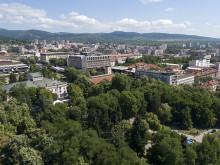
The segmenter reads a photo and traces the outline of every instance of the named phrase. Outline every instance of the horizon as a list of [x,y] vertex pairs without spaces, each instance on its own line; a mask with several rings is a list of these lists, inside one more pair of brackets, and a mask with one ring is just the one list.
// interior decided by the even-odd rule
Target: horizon
[[160,33],[177,34],[201,36],[213,38],[220,38],[220,25],[217,18],[212,16],[220,14],[218,7],[220,4],[219,0],[213,0],[212,2],[204,0],[197,0],[191,1],[187,0],[183,2],[177,2],[174,0],[134,0],[128,1],[124,0],[118,1],[114,0],[110,1],[95,0],[71,1],[63,0],[65,1],[55,1],[51,2],[40,0],[36,1],[32,0],[16,0],[3,0],[0,4],[0,18],[1,28],[12,30],[31,30],[29,29],[40,30],[55,33],[61,32],[68,33],[109,33],[117,31],[142,33]]
[[24,29],[20,29],[14,30],[16,29],[10,29],[0,28],[0,30],[13,31],[32,31],[30,30],[37,31],[41,31],[50,33],[55,34],[59,33],[74,34],[100,34],[98,33],[103,34],[108,34],[117,32],[126,33],[130,33],[145,34],[161,34],[176,35],[184,35],[189,36],[202,37],[206,38],[215,39],[219,40],[220,38],[216,38],[207,36],[203,36],[191,34],[185,34],[177,33],[173,33],[157,32],[150,32],[142,33],[131,31],[120,31],[104,32],[74,32],[76,33],[72,32],[66,32],[62,31],[58,32],[53,32],[45,30],[35,29],[28,29],[22,30]]

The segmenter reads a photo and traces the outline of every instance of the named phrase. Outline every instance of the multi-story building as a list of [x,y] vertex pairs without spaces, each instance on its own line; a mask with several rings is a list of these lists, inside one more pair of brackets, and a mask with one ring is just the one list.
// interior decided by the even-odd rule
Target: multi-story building
[[67,95],[67,83],[58,81],[57,80],[47,79],[49,78],[44,78],[41,73],[37,72],[35,73],[30,73],[27,75],[27,79],[29,80],[22,82],[18,82],[6,85],[2,87],[6,92],[9,92],[12,87],[20,83],[24,83],[25,84],[27,88],[33,87],[38,88],[38,87],[42,87],[49,90],[53,93],[56,93],[59,99],[60,98],[65,98]]
[[67,62],[67,65],[70,67],[74,67],[80,70],[85,71],[92,69],[100,68],[104,68],[106,66],[110,66],[111,64],[111,59],[110,61],[111,56],[107,55],[88,54],[87,54],[83,55],[69,55]]
[[11,49],[12,52],[23,53],[24,53],[25,49],[24,51],[24,47],[20,46],[12,46]]
[[211,55],[199,55],[199,60],[193,60],[189,62],[189,66],[193,66],[206,67],[210,67],[210,61]]
[[14,73],[25,72],[29,70],[29,68],[27,64],[22,64],[22,63],[18,61],[6,60],[1,60],[0,63],[0,74],[10,74],[12,72]]
[[6,57],[7,52],[5,51],[0,51],[0,60],[4,60]]
[[137,69],[135,73],[136,76],[141,76],[143,75],[157,79],[159,79],[164,82],[170,85],[188,84],[193,84],[194,82],[194,76],[190,75],[185,75],[187,74],[182,75],[178,75],[174,73],[176,72],[170,71],[171,72],[163,71],[149,70],[141,69]]
[[48,61],[52,58],[56,58],[57,59],[62,58],[67,59],[70,54],[71,53],[60,52],[56,52],[54,53],[41,53],[40,56],[40,60],[43,61],[50,62]]

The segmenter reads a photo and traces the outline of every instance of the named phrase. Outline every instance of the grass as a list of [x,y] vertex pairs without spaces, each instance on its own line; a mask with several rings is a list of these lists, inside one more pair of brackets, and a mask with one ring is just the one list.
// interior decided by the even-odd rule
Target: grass
[[194,128],[190,130],[179,130],[179,132],[180,132],[191,135],[196,136],[198,136],[200,133],[205,132],[203,130]]

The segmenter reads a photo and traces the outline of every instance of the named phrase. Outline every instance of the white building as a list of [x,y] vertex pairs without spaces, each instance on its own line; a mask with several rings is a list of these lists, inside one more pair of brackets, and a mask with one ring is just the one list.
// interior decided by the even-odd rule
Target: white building
[[33,87],[38,88],[38,87],[42,87],[49,90],[53,93],[56,93],[59,99],[60,98],[65,98],[67,95],[67,83],[61,82],[59,81],[46,78],[43,77],[41,73],[37,72],[35,73],[30,73],[27,75],[27,79],[29,80],[22,82],[18,82],[6,85],[2,87],[5,91],[9,92],[12,87],[20,83],[24,83],[25,84],[27,88]]
[[107,66],[111,66],[111,59],[110,61],[111,56],[107,55],[102,55],[90,54],[86,54],[84,55],[71,55],[68,57],[67,64],[68,67],[74,67],[80,70],[85,71],[92,69],[101,68],[105,68]]
[[189,62],[189,66],[193,66],[206,67],[210,67],[210,61],[211,55],[200,55],[199,58],[199,60],[193,60]]
[[174,74],[176,73],[172,71],[170,72],[163,71],[149,70],[141,69],[137,69],[135,73],[136,78],[137,76],[141,76],[143,75],[157,79],[159,79],[164,82],[170,85],[188,84],[193,84],[194,82],[194,76],[186,74],[180,75]]

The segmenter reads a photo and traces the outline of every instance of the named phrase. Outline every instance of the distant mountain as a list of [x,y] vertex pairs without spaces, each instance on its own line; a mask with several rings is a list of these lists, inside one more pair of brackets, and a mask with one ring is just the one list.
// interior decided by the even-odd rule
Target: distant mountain
[[220,40],[215,38],[206,37],[191,35],[176,34],[160,33],[145,33],[127,32],[117,31],[110,33],[68,33],[64,32],[56,33],[52,33],[44,31],[38,30],[12,30],[0,29],[0,36],[1,36],[14,39],[23,40],[36,40],[34,39],[43,40],[69,40],[72,42],[112,42],[139,41],[146,41],[173,40]]

